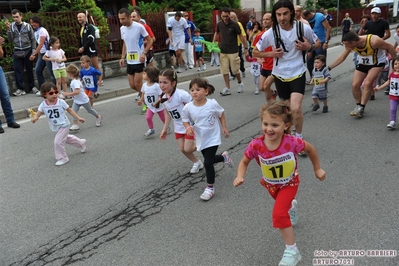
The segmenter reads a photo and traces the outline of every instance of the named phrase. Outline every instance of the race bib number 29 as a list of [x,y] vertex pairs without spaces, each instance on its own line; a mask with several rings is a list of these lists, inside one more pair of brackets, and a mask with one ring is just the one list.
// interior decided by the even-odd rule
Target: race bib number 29
[[294,176],[296,165],[295,157],[293,153],[289,152],[279,156],[274,157],[269,159],[265,159],[259,156],[259,159],[263,176],[266,182],[273,184],[284,184],[289,182]]

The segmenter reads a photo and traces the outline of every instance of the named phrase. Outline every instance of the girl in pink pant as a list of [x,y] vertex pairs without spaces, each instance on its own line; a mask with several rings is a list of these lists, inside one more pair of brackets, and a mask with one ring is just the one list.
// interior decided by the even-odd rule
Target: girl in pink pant
[[149,130],[144,134],[147,138],[155,133],[153,121],[153,117],[155,113],[157,113],[162,122],[165,123],[165,117],[164,108],[162,104],[157,108],[154,104],[158,102],[159,97],[162,93],[162,92],[158,83],[159,72],[158,68],[151,66],[147,66],[144,70],[142,75],[145,82],[142,86],[141,91],[141,99],[137,103],[140,107],[143,103],[146,107],[146,119]]
[[43,113],[47,117],[50,128],[53,132],[57,132],[54,141],[55,156],[58,161],[54,165],[59,166],[66,164],[69,160],[65,148],[65,143],[66,143],[81,149],[82,154],[86,151],[86,140],[77,138],[76,136],[68,134],[69,132],[69,127],[70,123],[66,115],[66,111],[81,122],[83,123],[86,121],[75,113],[64,100],[58,98],[58,91],[56,85],[47,81],[40,87],[41,96],[45,99],[38,108],[38,112],[31,118],[31,122],[35,123]]

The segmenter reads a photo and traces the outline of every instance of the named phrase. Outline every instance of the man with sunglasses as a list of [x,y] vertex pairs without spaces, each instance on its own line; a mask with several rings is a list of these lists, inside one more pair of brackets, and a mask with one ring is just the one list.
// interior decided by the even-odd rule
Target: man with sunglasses
[[[253,56],[262,58],[273,57],[274,61],[272,73],[280,99],[289,101],[291,109],[293,113],[294,123],[297,137],[302,138],[302,130],[304,118],[302,111],[302,102],[304,95],[306,84],[306,64],[303,58],[303,51],[313,51],[321,46],[320,41],[312,30],[310,26],[303,24],[303,40],[298,40],[297,28],[298,22],[294,20],[295,12],[294,6],[290,0],[280,0],[273,6],[272,15],[273,24],[280,29],[280,38],[279,47],[276,47],[276,43],[273,30],[265,31],[253,51]],[[274,49],[270,52],[263,51],[270,45]]]

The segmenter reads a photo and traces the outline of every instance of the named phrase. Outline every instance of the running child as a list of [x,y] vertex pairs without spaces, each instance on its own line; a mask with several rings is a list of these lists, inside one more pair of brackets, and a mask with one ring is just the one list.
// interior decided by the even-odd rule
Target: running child
[[192,99],[189,93],[183,90],[177,88],[177,75],[175,71],[171,69],[165,69],[159,76],[159,83],[162,93],[156,107],[158,108],[160,103],[163,103],[164,107],[168,113],[166,117],[164,126],[160,136],[161,140],[165,140],[171,120],[173,118],[175,136],[180,150],[193,164],[190,173],[198,173],[200,169],[204,168],[203,164],[194,154],[196,147],[194,140],[194,136],[190,136],[186,134],[186,130],[182,121],[182,111],[184,106],[192,100]]
[[250,67],[250,72],[253,76],[255,85],[256,87],[255,91],[255,95],[261,94],[260,93],[260,88],[259,86],[260,82],[261,66],[256,58],[253,58],[248,55],[248,56],[245,57],[247,62],[250,62],[251,66]]
[[260,115],[263,135],[251,141],[245,150],[244,155],[238,167],[237,175],[233,183],[234,186],[238,186],[244,183],[246,171],[251,160],[255,159],[258,165],[261,166],[262,178],[260,182],[266,189],[275,201],[272,215],[273,227],[278,228],[286,245],[283,257],[278,265],[296,265],[301,260],[301,256],[295,242],[293,226],[297,223],[296,208],[297,202],[295,199],[300,181],[297,169],[297,161],[296,154],[305,151],[308,155],[312,163],[315,175],[320,180],[324,180],[326,175],[325,171],[321,169],[318,155],[316,150],[312,145],[298,137],[291,135],[291,127],[293,123],[293,116],[288,104],[282,101],[278,102],[271,101],[270,103],[263,105],[260,111]]
[[216,155],[218,147],[221,143],[221,132],[227,139],[229,136],[229,132],[226,126],[226,121],[223,108],[218,103],[215,99],[208,99],[207,97],[215,92],[215,87],[208,83],[206,79],[200,78],[194,78],[189,85],[191,95],[193,100],[185,105],[182,112],[182,120],[188,136],[195,136],[195,139],[197,150],[201,152],[204,158],[204,165],[208,184],[204,191],[200,197],[203,200],[207,201],[211,199],[215,192],[214,188],[215,176],[215,170],[213,165],[216,163],[223,162],[227,164],[228,166],[233,167],[233,163],[227,151],[224,151],[221,155]]
[[[197,62],[198,67],[198,71],[204,70],[206,69],[206,65],[204,62],[203,56],[204,48],[204,44],[200,41],[202,40],[204,41],[205,39],[201,36],[200,35],[200,29],[198,28],[197,27],[194,31],[195,36],[192,39],[192,40],[194,44]],[[202,68],[201,66],[202,64]]]
[[396,119],[397,111],[399,103],[399,89],[398,91],[399,83],[399,56],[393,60],[392,64],[393,70],[389,76],[389,79],[383,84],[378,87],[374,87],[374,91],[378,91],[388,86],[389,86],[389,90],[390,110],[390,121],[388,125],[387,126],[388,129],[395,129],[396,127]]
[[65,68],[66,68],[65,61],[66,63],[67,59],[65,55],[65,52],[61,49],[60,48],[60,42],[58,38],[56,37],[51,37],[49,40],[48,45],[52,48],[49,50],[47,50],[43,57],[43,60],[52,62],[52,68],[54,76],[56,79],[58,93],[60,98],[64,99],[64,95],[63,97],[61,93],[63,91],[67,91],[66,72]]
[[[80,73],[80,77],[82,80],[84,84],[85,89],[84,91],[89,98],[91,107],[93,107],[94,99],[98,97],[99,95],[98,88],[102,83],[102,72],[91,66],[91,60],[89,56],[85,55],[83,55],[80,59],[81,66]],[[98,75],[98,80],[97,78]]]
[[323,102],[323,108],[322,113],[328,113],[327,96],[328,91],[327,87],[328,81],[332,78],[327,68],[325,67],[326,63],[326,57],[320,54],[315,57],[314,64],[314,68],[312,72],[312,78],[308,85],[314,85],[312,93],[313,105],[312,111],[317,111],[320,107],[319,100]]
[[154,107],[158,101],[160,96],[162,92],[158,83],[159,69],[155,67],[151,66],[147,66],[143,71],[143,78],[144,82],[141,89],[142,95],[141,93],[141,98],[137,103],[140,107],[143,103],[147,106],[146,113],[146,119],[149,130],[143,135],[148,137],[154,134],[155,132],[153,121],[153,117],[155,113],[157,113],[162,122],[165,124],[165,114],[163,105],[160,105],[159,108]]
[[35,123],[43,113],[47,118],[50,128],[53,132],[57,132],[54,141],[55,157],[57,161],[54,165],[59,166],[66,164],[69,160],[65,148],[65,143],[70,144],[75,147],[80,148],[83,154],[86,150],[86,139],[81,139],[73,135],[68,134],[69,132],[69,127],[70,123],[65,112],[66,111],[76,119],[83,123],[85,122],[85,119],[80,117],[76,112],[72,110],[64,100],[58,98],[59,93],[56,85],[50,82],[46,82],[40,87],[41,95],[45,100],[40,105],[36,114],[31,118],[31,122]]
[[[102,116],[95,111],[90,104],[90,100],[84,91],[83,86],[79,77],[80,75],[80,71],[78,67],[74,64],[70,64],[66,69],[67,75],[69,79],[71,79],[70,87],[72,92],[64,92],[63,95],[73,97],[74,101],[72,107],[73,111],[78,112],[81,106],[82,106],[91,114],[96,117],[96,127],[100,127],[102,123]],[[73,119],[73,124],[70,129],[72,131],[76,131],[80,129],[77,119]]]

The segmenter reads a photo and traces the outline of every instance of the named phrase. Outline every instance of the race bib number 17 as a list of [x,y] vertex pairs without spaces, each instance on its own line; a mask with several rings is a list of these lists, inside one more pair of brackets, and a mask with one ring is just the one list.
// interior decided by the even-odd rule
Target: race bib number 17
[[296,164],[294,153],[290,152],[282,155],[267,159],[265,159],[259,156],[259,159],[263,176],[266,182],[273,184],[284,184],[289,182],[294,176]]

